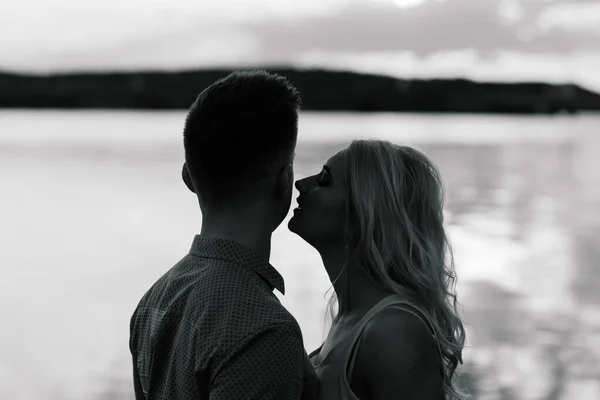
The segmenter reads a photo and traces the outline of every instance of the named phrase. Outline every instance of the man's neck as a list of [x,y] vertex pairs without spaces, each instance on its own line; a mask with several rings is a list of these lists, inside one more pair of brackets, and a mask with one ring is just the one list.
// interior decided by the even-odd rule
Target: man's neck
[[272,232],[262,223],[256,218],[247,215],[239,217],[230,214],[226,215],[207,215],[203,216],[201,235],[207,237],[224,239],[233,241],[243,245],[249,248],[267,260],[270,260],[271,244],[271,240]]

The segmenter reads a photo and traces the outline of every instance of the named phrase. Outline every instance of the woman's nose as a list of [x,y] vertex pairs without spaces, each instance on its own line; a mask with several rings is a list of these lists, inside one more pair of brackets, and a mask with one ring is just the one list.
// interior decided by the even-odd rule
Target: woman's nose
[[301,195],[309,191],[310,187],[309,185],[310,177],[305,177],[307,178],[300,179],[295,182],[295,186],[298,191],[299,191]]

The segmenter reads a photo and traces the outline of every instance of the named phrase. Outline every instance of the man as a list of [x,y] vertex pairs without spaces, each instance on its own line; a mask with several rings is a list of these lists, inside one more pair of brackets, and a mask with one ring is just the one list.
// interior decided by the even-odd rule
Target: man
[[298,110],[300,106],[299,93],[285,78],[262,71],[234,73],[212,84],[200,94],[188,112],[184,129],[185,162],[182,174],[186,186],[197,195],[202,214],[202,232],[195,237],[189,253],[154,284],[141,300],[131,319],[130,348],[133,358],[135,399],[201,399],[222,400],[249,399],[316,399],[316,378],[303,346],[303,338],[297,321],[280,303],[273,290],[284,292],[284,278],[269,264],[271,235],[287,215],[290,206],[294,176],[292,164],[297,137]]

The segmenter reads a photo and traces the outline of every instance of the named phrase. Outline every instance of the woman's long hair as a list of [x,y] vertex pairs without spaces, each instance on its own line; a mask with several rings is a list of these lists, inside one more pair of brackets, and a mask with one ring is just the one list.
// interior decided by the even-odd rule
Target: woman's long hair
[[[355,140],[343,151],[349,194],[347,205],[347,244],[358,260],[364,273],[375,285],[402,295],[425,307],[433,321],[433,326],[443,357],[445,393],[448,399],[463,399],[469,396],[455,385],[457,364],[462,363],[462,351],[465,340],[465,331],[458,312],[457,296],[455,291],[456,279],[452,251],[443,224],[443,186],[438,169],[424,154],[412,148],[377,140]],[[336,298],[332,296],[330,309],[334,322],[336,318],[333,308]]]

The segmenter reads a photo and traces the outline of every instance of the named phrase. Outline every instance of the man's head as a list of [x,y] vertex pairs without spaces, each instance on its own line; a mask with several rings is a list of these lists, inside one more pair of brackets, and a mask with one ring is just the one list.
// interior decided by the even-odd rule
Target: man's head
[[184,129],[185,166],[182,174],[188,188],[197,194],[203,212],[222,211],[255,203],[269,203],[274,215],[274,222],[278,226],[287,214],[291,200],[293,177],[292,162],[297,139],[298,125],[298,112],[301,101],[297,89],[284,77],[262,71],[239,71],[217,81],[201,92],[188,112]]

